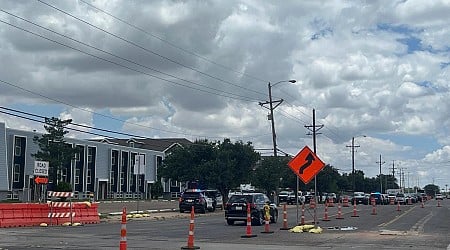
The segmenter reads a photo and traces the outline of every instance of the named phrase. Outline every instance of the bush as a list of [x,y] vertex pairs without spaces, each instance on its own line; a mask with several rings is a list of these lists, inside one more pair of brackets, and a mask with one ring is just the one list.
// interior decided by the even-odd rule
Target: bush
[[61,182],[55,187],[55,191],[58,192],[72,192],[72,187],[70,183],[66,182]]

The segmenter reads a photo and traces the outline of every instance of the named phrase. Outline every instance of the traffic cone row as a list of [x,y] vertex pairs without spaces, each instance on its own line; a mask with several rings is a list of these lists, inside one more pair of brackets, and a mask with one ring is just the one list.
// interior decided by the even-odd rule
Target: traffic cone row
[[315,197],[311,197],[310,202],[310,206],[309,207],[310,209],[314,209],[316,206]]
[[343,207],[349,207],[349,200],[347,196],[346,195],[343,199]]

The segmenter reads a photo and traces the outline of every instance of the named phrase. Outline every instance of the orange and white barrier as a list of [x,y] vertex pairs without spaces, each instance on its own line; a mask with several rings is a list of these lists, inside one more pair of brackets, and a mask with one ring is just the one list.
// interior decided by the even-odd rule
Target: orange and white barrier
[[127,248],[127,239],[126,234],[127,236],[126,223],[126,207],[124,207],[122,213],[121,229],[120,246],[119,250],[126,250]]
[[251,217],[251,210],[250,205],[251,204],[247,203],[247,219],[246,234],[241,236],[241,238],[250,238],[258,236],[253,234],[252,234]]

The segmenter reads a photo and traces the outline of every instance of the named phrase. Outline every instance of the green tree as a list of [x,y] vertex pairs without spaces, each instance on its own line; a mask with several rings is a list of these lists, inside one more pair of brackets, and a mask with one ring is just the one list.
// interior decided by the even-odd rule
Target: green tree
[[168,178],[179,181],[196,181],[210,188],[217,188],[226,200],[228,191],[242,183],[248,183],[250,180],[251,173],[255,164],[259,158],[259,154],[255,152],[253,147],[250,142],[245,144],[240,141],[233,143],[227,138],[222,142],[208,142],[207,140],[197,141],[188,147],[175,149],[171,154],[166,157],[159,171],[160,177]]
[[436,193],[438,193],[440,189],[438,188],[440,187],[433,184],[429,184],[424,187],[425,193],[429,196],[430,196],[434,197]]
[[255,186],[264,190],[265,190],[268,195],[272,191],[277,191],[281,188],[290,188],[295,190],[296,183],[295,182],[296,175],[292,171],[287,165],[289,158],[283,157],[267,157],[262,159],[259,165],[253,170],[252,182]]
[[74,159],[75,155],[78,151],[76,147],[74,148],[70,145],[65,142],[64,137],[68,132],[65,128],[72,120],[64,120],[64,121],[54,117],[50,118],[45,118],[45,123],[44,127],[47,132],[40,137],[36,135],[33,139],[34,143],[38,143],[39,149],[36,153],[31,155],[37,160],[44,161],[49,161],[49,181],[53,183],[58,184],[60,178],[58,174],[65,165],[70,164],[70,160]]

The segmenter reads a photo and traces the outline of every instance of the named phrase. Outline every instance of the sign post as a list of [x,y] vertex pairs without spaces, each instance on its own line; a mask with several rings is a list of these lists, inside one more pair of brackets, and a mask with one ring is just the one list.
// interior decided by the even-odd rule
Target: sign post
[[48,184],[48,176],[49,162],[47,161],[35,161],[33,173],[34,177],[35,175],[34,181],[37,186],[36,190],[39,190],[38,199],[40,203],[42,200],[43,192],[45,195],[45,190],[40,189],[44,189],[44,185]]
[[[306,184],[307,184],[326,166],[309,147],[305,146],[296,156],[289,161],[288,165],[295,174]],[[314,209],[314,223],[316,226],[316,209]],[[314,199],[316,199],[317,194],[317,190],[315,188]]]

